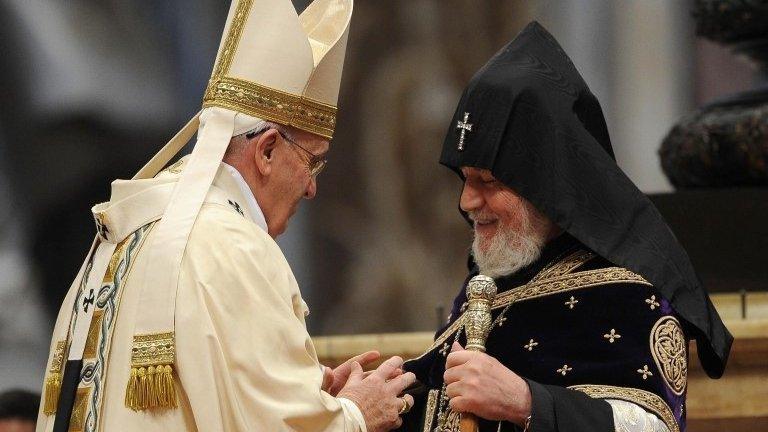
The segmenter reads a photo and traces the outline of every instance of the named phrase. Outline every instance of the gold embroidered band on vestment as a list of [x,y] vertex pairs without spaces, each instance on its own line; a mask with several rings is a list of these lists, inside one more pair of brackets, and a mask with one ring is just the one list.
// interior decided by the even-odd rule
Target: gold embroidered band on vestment
[[50,366],[48,375],[45,382],[45,393],[43,403],[43,413],[47,415],[52,415],[56,412],[58,400],[61,388],[61,374],[64,362],[64,355],[67,344],[67,340],[61,340],[56,343]]
[[687,341],[679,321],[672,316],[664,316],[657,321],[650,332],[650,349],[656,364],[662,375],[664,381],[673,393],[679,396],[683,394],[687,383]]
[[622,400],[634,403],[651,412],[659,417],[664,422],[671,432],[679,432],[679,427],[671,409],[661,397],[653,393],[641,389],[603,385],[576,385],[567,387],[570,389],[580,391],[593,398],[604,399],[615,399]]
[[[639,284],[651,286],[643,277],[627,269],[618,267],[610,267],[601,269],[584,271],[548,278],[540,279],[502,293],[497,296],[493,303],[492,309],[504,308],[510,304],[565,292],[616,283],[626,283]],[[441,345],[453,334],[464,325],[465,314],[461,314],[441,335],[436,338],[432,346],[423,354],[419,358]]]
[[174,332],[154,334],[135,335],[131,356],[131,370],[126,392],[125,405],[134,410],[144,410],[150,408],[165,408],[177,406],[175,385],[173,378],[173,365],[175,358]]
[[220,56],[216,64],[203,98],[203,108],[215,106],[233,110],[266,120],[295,127],[331,139],[335,129],[337,107],[308,98],[288,93],[250,81],[227,76],[240,41],[246,20],[253,5],[253,0],[241,0],[238,4]]

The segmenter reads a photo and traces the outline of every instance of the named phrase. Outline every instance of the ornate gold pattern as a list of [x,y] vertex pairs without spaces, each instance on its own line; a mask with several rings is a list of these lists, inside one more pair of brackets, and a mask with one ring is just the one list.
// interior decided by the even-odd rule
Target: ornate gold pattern
[[563,367],[559,368],[556,372],[564,376],[573,369],[570,367],[566,364],[564,364]]
[[493,279],[483,275],[477,275],[470,280],[467,286],[468,309],[464,315],[465,319],[465,330],[467,337],[465,348],[471,351],[478,351],[485,352],[485,342],[492,325],[491,310],[493,300],[496,296],[497,288]]
[[[497,295],[493,303],[492,309],[503,308],[513,303],[565,292],[614,283],[626,283],[639,284],[651,286],[652,285],[641,276],[624,268],[616,267],[608,267],[608,268],[579,272],[556,277],[551,279],[541,279],[537,282],[526,284]],[[465,324],[466,313],[463,313],[440,335],[436,339],[432,346],[419,358],[440,346],[453,334]]]
[[655,414],[664,422],[671,432],[679,432],[679,427],[670,408],[662,398],[655,394],[644,390],[632,388],[619,387],[603,385],[578,385],[567,387],[570,389],[580,391],[593,398],[606,399],[617,399],[632,402]]
[[564,302],[564,305],[566,305],[570,308],[568,309],[573,309],[578,302],[580,301],[574,298],[574,296],[570,296],[570,297],[569,301]]
[[213,98],[213,87],[218,79],[224,76],[229,70],[241,38],[246,19],[253,5],[253,0],[239,0],[236,10],[224,43],[223,49],[216,64],[204,96],[204,100]]
[[609,343],[613,344],[616,339],[620,339],[622,336],[616,332],[616,330],[612,328],[609,333],[604,334],[603,337],[609,340]]
[[532,281],[537,281],[565,275],[571,273],[577,268],[584,264],[596,256],[594,253],[584,250],[579,250],[569,255],[555,265],[543,270],[532,279]]
[[67,345],[67,340],[57,341],[51,360],[51,365],[49,369],[49,374],[46,378],[45,383],[45,392],[43,400],[43,413],[50,416],[56,412],[61,386],[61,373],[64,362],[64,357]]
[[110,284],[114,282],[114,278],[117,272],[118,267],[120,263],[123,259],[123,253],[126,246],[129,240],[132,240],[133,236],[129,236],[118,244],[110,259],[107,270],[104,275],[103,282],[105,284]]
[[652,355],[664,381],[673,393],[680,396],[684,392],[687,381],[687,343],[679,321],[671,316],[664,316],[657,321],[650,332],[650,346]]
[[91,359],[96,357],[97,350],[97,346],[99,339],[104,312],[101,308],[94,311],[87,336],[83,354],[83,359]]
[[428,392],[428,394],[425,411],[425,415],[423,428],[423,432],[431,432],[431,431],[439,394],[439,390],[433,389]]
[[242,112],[253,116],[283,124],[293,126],[324,137],[330,139],[334,132],[336,120],[336,107],[312,100],[306,97],[301,97],[249,81],[228,77],[220,77],[212,85],[212,97],[204,99],[203,107],[217,106]]
[[238,4],[224,43],[223,49],[217,62],[203,98],[203,107],[216,106],[234,110],[267,120],[296,127],[330,139],[334,132],[336,121],[336,107],[305,97],[295,95],[249,81],[226,76],[230,68],[242,35],[245,23],[253,4],[253,0],[242,0]]
[[494,303],[494,309],[499,308],[516,301],[523,301],[563,292],[615,283],[632,283],[652,285],[643,278],[630,270],[618,267],[610,267],[602,269],[591,270],[545,279],[532,284],[527,284],[498,295]]
[[523,348],[529,351],[531,351],[535,348],[534,347],[539,345],[539,343],[534,341],[534,339],[529,339],[531,340],[527,343],[529,344],[524,345]]
[[80,432],[84,430],[87,411],[87,404],[90,397],[91,388],[87,387],[77,388],[75,400],[71,414],[68,432]]
[[53,373],[54,372],[60,373],[62,369],[64,363],[64,359],[65,349],[67,345],[67,340],[61,340],[56,343],[56,347],[54,353],[52,357],[51,366],[49,371]]
[[131,365],[135,367],[152,366],[166,364],[173,364],[175,355],[174,332],[167,332],[165,333],[139,335],[135,335],[133,343]]

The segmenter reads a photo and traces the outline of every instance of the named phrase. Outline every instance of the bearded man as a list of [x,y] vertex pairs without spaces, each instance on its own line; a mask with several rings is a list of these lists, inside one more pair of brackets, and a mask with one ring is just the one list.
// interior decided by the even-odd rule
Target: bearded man
[[[685,400],[689,339],[696,339],[701,363],[711,377],[722,376],[732,340],[695,274],[687,256],[655,208],[617,166],[600,106],[564,51],[543,27],[533,22],[498,53],[472,78],[460,101],[443,147],[441,163],[455,171],[464,182],[459,207],[475,230],[469,277],[456,299],[447,325],[437,333],[433,346],[421,356],[406,362],[404,369],[415,373],[422,386],[414,409],[407,418],[405,430],[458,431],[462,416],[476,415],[481,431],[521,430],[538,431],[654,431],[677,432],[685,430]],[[499,291],[491,305],[492,321],[484,352],[463,350],[466,338],[467,281],[478,273],[493,278]]]

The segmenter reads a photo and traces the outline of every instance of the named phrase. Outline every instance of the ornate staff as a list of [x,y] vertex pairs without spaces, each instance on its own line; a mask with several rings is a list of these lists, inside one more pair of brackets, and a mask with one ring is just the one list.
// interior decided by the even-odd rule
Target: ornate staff
[[[484,275],[477,275],[470,280],[467,287],[468,308],[465,314],[465,329],[467,337],[466,350],[485,352],[485,343],[492,324],[491,313],[492,305],[497,292],[497,288],[493,279]],[[479,430],[477,417],[470,413],[462,413],[459,428],[461,432],[475,432]]]

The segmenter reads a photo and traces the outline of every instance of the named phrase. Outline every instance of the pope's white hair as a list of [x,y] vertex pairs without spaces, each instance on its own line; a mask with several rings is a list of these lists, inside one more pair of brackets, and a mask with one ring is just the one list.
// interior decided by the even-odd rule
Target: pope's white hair
[[276,129],[290,140],[296,142],[296,139],[290,131],[285,126],[269,121],[259,119],[259,120],[254,123],[253,127],[246,131],[232,137],[224,156],[224,160],[239,157],[242,153],[248,141],[246,137],[248,135],[255,135],[263,132],[269,129]]

